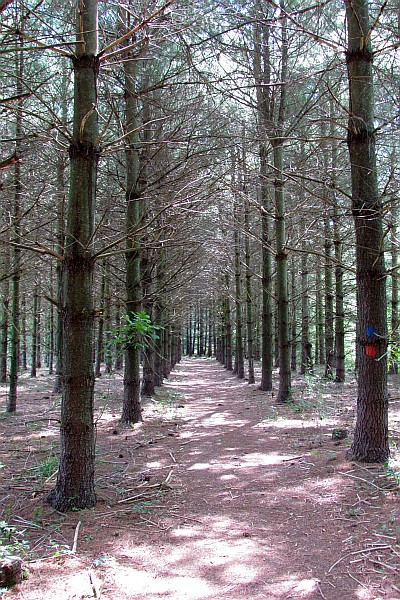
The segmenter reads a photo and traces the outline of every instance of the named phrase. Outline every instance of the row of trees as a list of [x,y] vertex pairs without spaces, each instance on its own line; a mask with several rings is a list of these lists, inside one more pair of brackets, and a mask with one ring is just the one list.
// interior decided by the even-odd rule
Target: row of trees
[[[94,375],[100,376],[102,361],[107,371],[124,367],[123,423],[141,420],[140,392],[151,395],[183,352],[214,355],[239,376],[254,382],[254,359],[262,360],[261,390],[272,390],[272,368],[279,367],[278,402],[291,400],[291,371],[299,365],[303,373],[312,368],[313,356],[324,365],[325,376],[344,381],[346,356],[355,348],[359,379],[357,428],[349,456],[358,460],[381,461],[388,457],[386,287],[391,292],[392,341],[396,340],[398,305],[396,223],[397,219],[397,128],[398,92],[395,49],[398,38],[398,5],[370,6],[365,0],[298,7],[296,3],[254,1],[137,3],[123,2],[113,8],[95,0],[77,1],[75,18],[70,7],[43,0],[36,3],[0,2],[4,120],[1,125],[2,248],[1,377],[9,382],[7,411],[16,411],[19,367],[25,367],[27,348],[33,373],[45,342],[49,369],[55,368],[55,390],[63,391],[58,482],[48,501],[60,511],[95,504],[93,404]],[[383,253],[390,251],[392,270],[387,284]],[[373,93],[373,76],[380,81],[376,100]],[[32,343],[26,342],[26,329],[32,329]],[[379,49],[372,53],[371,38]]]

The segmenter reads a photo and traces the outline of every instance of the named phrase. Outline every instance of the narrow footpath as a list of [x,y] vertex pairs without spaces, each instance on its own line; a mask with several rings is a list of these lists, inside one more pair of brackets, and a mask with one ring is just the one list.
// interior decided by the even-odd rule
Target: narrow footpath
[[[275,396],[239,380],[212,359],[183,359],[154,398],[146,403],[143,423],[128,428],[119,424],[122,392],[122,376],[96,381],[97,456],[96,479],[98,502],[95,508],[63,515],[52,510],[43,499],[53,483],[48,478],[39,494],[26,487],[29,480],[14,481],[18,514],[12,522],[29,524],[30,547],[42,552],[28,564],[29,576],[18,588],[7,593],[6,600],[75,600],[87,598],[106,600],[241,600],[290,600],[400,600],[400,527],[397,482],[390,481],[384,466],[351,464],[344,459],[349,439],[337,440],[331,434],[337,428],[353,428],[355,385],[350,381],[340,386],[316,379],[307,383],[299,376],[293,379],[294,405],[275,406]],[[35,430],[29,444],[57,439],[56,406],[42,433]],[[10,443],[23,438],[26,417],[20,416],[11,432]],[[21,446],[21,461],[27,458]],[[394,414],[400,417],[399,403]]]
[[[214,599],[283,599],[296,598],[336,600],[367,600],[396,595],[388,585],[374,584],[370,574],[364,574],[364,562],[357,552],[364,542],[369,525],[364,526],[351,515],[363,513],[366,524],[370,523],[363,507],[372,504],[354,493],[354,481],[341,475],[350,465],[344,461],[345,447],[332,441],[332,427],[329,422],[321,425],[317,418],[310,422],[288,410],[273,407],[273,397],[239,380],[212,360],[185,360],[174,372],[166,387],[176,396],[181,416],[177,434],[168,438],[168,446],[163,445],[164,460],[172,469],[171,486],[173,491],[158,512],[158,530],[153,541],[132,549],[129,558],[135,561],[136,582],[130,598]],[[148,465],[163,464],[160,449],[153,445]]]

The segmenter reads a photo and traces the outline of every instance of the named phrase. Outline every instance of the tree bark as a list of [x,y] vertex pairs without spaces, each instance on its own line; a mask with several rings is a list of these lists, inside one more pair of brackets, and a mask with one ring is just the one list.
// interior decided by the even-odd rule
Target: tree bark
[[291,265],[291,370],[295,372],[297,368],[297,344],[298,346],[297,337],[297,315],[296,282],[296,278],[295,259],[292,254]]
[[254,359],[254,334],[253,311],[252,279],[251,256],[249,232],[249,204],[246,197],[244,200],[244,216],[245,238],[245,278],[246,300],[247,342],[248,366],[248,384],[255,384]]
[[62,512],[73,509],[92,508],[96,502],[94,481],[95,444],[93,414],[93,402],[94,380],[92,357],[93,319],[93,264],[92,251],[96,194],[97,167],[99,150],[96,145],[98,138],[97,99],[97,84],[99,68],[97,41],[98,37],[98,0],[86,0],[85,4],[77,2],[77,34],[76,53],[74,59],[74,102],[73,137],[70,147],[70,186],[68,202],[65,257],[63,263],[63,283],[64,287],[62,313],[63,323],[63,389],[61,411],[60,460],[56,486],[47,498],[52,507]]
[[[16,244],[13,251],[13,265],[12,263],[13,274],[11,284],[11,320],[10,353],[9,390],[7,405],[7,412],[15,412],[17,407],[17,393],[19,358],[20,332],[20,291],[21,269],[21,251],[18,246],[20,240],[20,236],[22,209],[22,198],[21,161],[17,160],[14,167],[14,200],[12,224],[12,234],[13,240]],[[18,102],[18,108],[16,116],[16,124],[15,135],[16,139],[15,150],[15,154],[18,159],[22,153],[22,137],[23,133],[22,120],[23,101],[22,98]],[[19,97],[23,92],[24,61],[23,52],[22,50],[16,53],[16,73],[17,79],[16,92]],[[17,38],[21,48],[23,47],[24,38],[21,34]],[[22,22],[21,26],[23,29],[24,25]]]
[[102,268],[101,279],[100,302],[100,312],[98,320],[97,340],[96,349],[95,376],[97,378],[101,377],[101,366],[104,356],[104,319],[105,297],[106,277],[104,264]]
[[[272,298],[272,260],[270,215],[271,203],[267,183],[268,179],[267,150],[268,124],[271,116],[270,95],[269,29],[257,21],[254,30],[254,59],[253,66],[256,89],[259,147],[260,203],[263,209],[261,215],[262,235],[262,283],[261,346],[261,377],[260,390],[265,391],[272,391],[273,352],[273,321]],[[262,8],[257,1],[256,6],[256,18],[261,18]]]
[[31,369],[30,376],[33,378],[37,376],[37,362],[38,326],[38,285],[36,281],[34,288],[33,300],[32,323],[32,330],[31,345],[32,349],[31,356]]
[[310,374],[313,370],[311,349],[312,347],[309,334],[309,323],[310,319],[309,312],[309,278],[308,265],[307,246],[304,240],[305,232],[305,225],[303,220],[302,227],[303,241],[301,259],[301,280],[302,312],[301,310],[302,317],[301,336],[302,342],[301,365],[301,374]]
[[238,203],[235,198],[234,203],[234,242],[235,264],[235,307],[236,325],[235,348],[235,361],[234,372],[239,379],[243,379],[245,374],[244,367],[243,327],[242,297],[241,282],[241,262],[240,241],[239,228],[240,224]]
[[8,344],[9,322],[10,287],[10,281],[9,277],[10,273],[10,258],[11,254],[9,245],[6,243],[2,249],[2,275],[4,278],[1,284],[1,301],[2,305],[1,316],[1,323],[0,327],[1,335],[0,360],[0,383],[6,383],[7,379],[7,364]]
[[[141,215],[140,162],[138,145],[139,139],[138,129],[137,80],[137,63],[132,59],[132,55],[130,51],[126,56],[124,62],[125,90],[125,127],[128,134],[126,138],[127,144],[126,155],[126,225],[127,237],[126,272],[126,314],[131,315],[141,310],[141,281],[139,236],[136,231],[139,226]],[[140,349],[138,345],[132,344],[126,349],[125,356],[124,383],[124,395],[121,422],[128,424],[136,423],[142,421],[140,397]],[[125,20],[127,31],[131,27],[130,16],[126,10]]]
[[350,99],[347,143],[350,157],[352,194],[352,211],[354,219],[356,242],[357,296],[359,363],[357,418],[353,442],[348,452],[349,459],[367,462],[385,462],[389,457],[387,371],[386,277],[383,250],[383,210],[378,191],[375,146],[373,79],[369,16],[369,4],[367,0],[346,1],[346,13],[348,29],[348,50],[346,54]]

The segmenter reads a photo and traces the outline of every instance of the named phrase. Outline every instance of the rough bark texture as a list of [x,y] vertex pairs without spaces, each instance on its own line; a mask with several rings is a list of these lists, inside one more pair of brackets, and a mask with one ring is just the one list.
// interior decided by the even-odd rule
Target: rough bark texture
[[[141,307],[141,287],[139,237],[136,231],[139,225],[141,214],[140,161],[138,146],[138,114],[136,80],[137,74],[137,66],[128,53],[124,64],[125,86],[125,125],[126,131],[131,133],[127,136],[126,163],[126,223],[127,239],[126,270],[126,313],[130,315],[139,311]],[[138,344],[132,344],[127,349],[125,353],[124,386],[124,395],[121,422],[130,424],[141,421],[140,386],[140,349]],[[128,30],[130,26],[128,13],[126,13],[126,26]]]
[[378,193],[375,148],[373,78],[368,9],[370,4],[365,0],[355,0],[346,3],[346,10],[348,29],[348,51],[346,56],[349,81],[350,105],[348,129],[348,144],[351,166],[352,190],[352,209],[355,227],[356,243],[358,318],[359,371],[356,427],[353,442],[348,454],[350,459],[368,462],[385,462],[389,456],[388,429],[387,361],[386,356],[387,343],[385,270],[383,250],[382,208]]
[[334,236],[335,258],[336,263],[335,268],[335,297],[336,301],[335,314],[335,364],[336,368],[335,375],[335,381],[339,383],[345,381],[345,324],[344,301],[343,278],[342,255],[342,244],[338,219],[335,203],[334,220]]
[[235,201],[234,212],[234,218],[235,222],[234,237],[235,265],[235,303],[236,325],[235,367],[234,372],[240,380],[244,378],[244,357],[243,334],[243,324],[241,278],[241,260],[239,226],[239,207]]
[[310,319],[309,314],[309,304],[308,259],[306,251],[306,245],[304,241],[303,246],[303,252],[301,256],[302,306],[302,344],[301,367],[301,374],[304,374],[312,372],[312,355],[311,350],[312,346],[309,337],[309,323]]
[[21,582],[23,578],[22,564],[22,560],[17,557],[8,557],[0,560],[0,587],[8,588],[13,586]]
[[[13,251],[13,265],[12,263],[13,274],[11,284],[11,317],[10,348],[9,392],[7,404],[7,412],[15,412],[17,407],[17,392],[19,353],[20,335],[20,291],[21,269],[21,251],[16,244]],[[12,225],[12,235],[17,244],[20,240],[20,222],[22,211],[22,198],[21,161],[17,159],[14,169],[14,201]],[[16,138],[15,154],[18,158],[22,152],[22,116],[23,102],[22,98],[18,103],[15,134]],[[17,81],[16,90],[18,96],[22,95],[23,89],[24,62],[23,55],[23,51],[16,53],[16,69]],[[23,47],[23,38],[21,35],[18,41]]]
[[325,363],[324,344],[324,329],[323,308],[322,304],[321,279],[321,270],[319,265],[317,262],[316,267],[316,336],[315,359],[321,366]]
[[[246,289],[246,312],[247,334],[248,373],[248,384],[255,384],[254,361],[254,334],[253,313],[252,278],[250,240],[249,235],[246,235],[245,240],[245,267]],[[244,219],[245,231],[249,233],[249,204],[246,198],[244,201]]]
[[333,374],[334,352],[334,301],[333,278],[332,247],[331,214],[327,209],[324,225],[324,233],[325,237],[324,242],[325,266],[324,268],[325,282],[325,377],[331,378]]
[[2,249],[2,275],[5,276],[1,284],[1,317],[0,330],[1,334],[0,359],[0,383],[6,383],[7,379],[7,363],[8,341],[9,319],[9,291],[10,293],[9,279],[8,275],[10,270],[10,249],[7,243]]
[[232,334],[231,315],[231,311],[229,295],[229,276],[228,273],[225,277],[226,291],[226,296],[223,302],[224,334],[224,366],[229,370],[233,370],[232,357]]
[[297,368],[297,322],[296,289],[296,272],[295,268],[296,264],[293,256],[292,255],[291,266],[291,331],[291,370],[295,372]]
[[[256,86],[258,130],[259,139],[260,201],[263,211],[261,215],[262,229],[262,273],[261,354],[262,366],[260,389],[266,391],[272,391],[273,347],[272,282],[272,261],[270,231],[270,198],[267,186],[268,177],[267,154],[267,147],[268,125],[270,117],[270,92],[269,31],[268,27],[262,27],[260,22],[256,22],[254,32],[254,77]],[[256,15],[262,16],[262,8],[257,1],[256,6]]]
[[63,264],[63,304],[62,309],[63,329],[63,389],[61,410],[60,459],[56,487],[48,496],[49,503],[59,511],[92,507],[96,502],[94,479],[95,444],[93,416],[93,400],[94,378],[92,360],[93,314],[92,296],[93,292],[93,260],[92,256],[98,153],[95,143],[98,137],[97,112],[93,109],[97,104],[97,83],[99,64],[97,56],[97,0],[87,0],[85,4],[78,3],[76,56],[74,60],[74,120],[73,139],[70,146],[70,160],[71,164],[66,236],[66,249]]
[[35,282],[33,299],[32,330],[32,336],[31,341],[32,353],[31,368],[30,377],[36,377],[37,373],[37,358],[38,336],[38,284]]
[[[63,271],[62,260],[58,259],[56,269],[57,303],[55,342],[55,377],[53,391],[56,394],[62,392],[62,341],[63,337],[62,328],[62,293],[63,289],[62,282],[62,277]],[[57,241],[56,250],[61,256],[64,254],[65,240],[65,204],[66,200],[65,189],[65,157],[59,156],[57,163],[57,194],[58,198],[57,219]],[[62,120],[64,124],[67,119],[67,112],[66,101],[62,106]],[[63,83],[66,78],[64,74]]]

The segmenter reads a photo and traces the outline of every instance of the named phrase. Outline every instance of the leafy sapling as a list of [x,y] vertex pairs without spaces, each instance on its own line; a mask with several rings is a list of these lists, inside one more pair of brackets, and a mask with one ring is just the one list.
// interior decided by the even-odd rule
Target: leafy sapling
[[159,338],[157,332],[163,328],[152,323],[150,315],[143,311],[133,312],[124,316],[125,324],[111,330],[112,338],[110,342],[118,347],[120,352],[124,353],[128,347],[133,346],[140,348],[145,348],[149,346],[151,342]]

